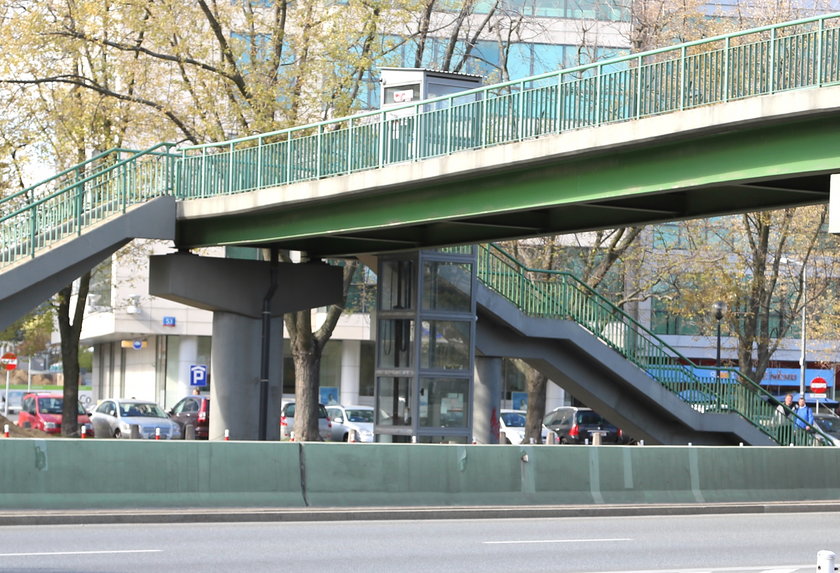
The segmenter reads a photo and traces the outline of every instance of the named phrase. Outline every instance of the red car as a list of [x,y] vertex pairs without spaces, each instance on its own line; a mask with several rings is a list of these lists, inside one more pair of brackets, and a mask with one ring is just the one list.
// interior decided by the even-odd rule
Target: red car
[[177,423],[181,428],[181,435],[186,438],[187,430],[187,426],[192,426],[195,431],[195,439],[209,439],[209,421],[210,401],[209,397],[201,395],[191,395],[182,399],[177,403],[167,412],[171,420]]
[[[36,429],[52,434],[60,434],[63,408],[63,395],[52,393],[47,394],[32,393],[24,395],[17,423],[20,427]],[[78,403],[78,418],[79,432],[84,426],[86,437],[93,437],[93,429],[89,417],[82,404]]]

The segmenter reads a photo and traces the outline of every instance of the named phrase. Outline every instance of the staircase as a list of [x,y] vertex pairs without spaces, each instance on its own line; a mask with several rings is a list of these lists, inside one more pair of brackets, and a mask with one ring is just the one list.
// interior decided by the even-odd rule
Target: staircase
[[142,152],[120,149],[110,150],[35,185],[0,200],[0,302],[0,328],[4,328],[105,259],[134,238],[175,239],[175,200],[170,194],[173,177],[174,156],[169,153],[170,144],[161,144]]
[[[498,246],[492,244],[480,246],[478,258],[478,276],[486,292],[479,292],[478,350],[484,343],[491,353],[521,358],[535,365],[554,380],[578,385],[572,393],[615,423],[636,428],[635,438],[646,436],[655,443],[676,443],[693,440],[697,443],[724,443],[818,445],[831,444],[831,440],[820,433],[807,432],[792,423],[795,416],[783,417],[776,414],[776,403],[764,389],[735,369],[700,366],[694,363],[587,285],[569,273],[528,268]],[[670,418],[674,422],[651,433],[651,425]],[[576,383],[573,372],[577,369],[585,382]],[[498,298],[508,302],[512,308],[505,309]],[[601,386],[601,392],[593,391],[592,385]],[[616,352],[624,361],[615,361]]]

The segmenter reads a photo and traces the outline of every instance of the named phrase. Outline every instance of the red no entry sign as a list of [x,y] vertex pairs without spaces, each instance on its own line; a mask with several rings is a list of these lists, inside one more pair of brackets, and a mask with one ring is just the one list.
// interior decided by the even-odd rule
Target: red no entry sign
[[825,379],[821,377],[817,377],[811,380],[810,386],[811,392],[817,394],[825,394],[827,391],[827,383]]
[[4,354],[0,358],[0,363],[6,371],[14,370],[17,366],[17,356],[13,353],[9,352]]

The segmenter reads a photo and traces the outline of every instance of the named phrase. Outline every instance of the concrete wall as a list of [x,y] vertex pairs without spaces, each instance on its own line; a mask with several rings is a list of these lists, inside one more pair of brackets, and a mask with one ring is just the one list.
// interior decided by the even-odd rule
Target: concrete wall
[[199,442],[8,439],[0,441],[0,508],[45,509],[74,508],[381,506],[457,505],[465,506],[618,503],[721,502],[795,500],[836,500],[840,495],[840,448],[632,446],[502,446],[245,442]]

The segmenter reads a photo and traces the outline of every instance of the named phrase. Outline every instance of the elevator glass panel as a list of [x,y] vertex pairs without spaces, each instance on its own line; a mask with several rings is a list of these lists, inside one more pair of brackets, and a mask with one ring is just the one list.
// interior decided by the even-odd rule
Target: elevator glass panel
[[428,261],[423,265],[424,271],[424,283],[422,307],[424,310],[437,311],[471,312],[471,269],[472,265],[468,264],[442,261]]
[[423,320],[421,324],[421,354],[420,367],[424,369],[443,370],[470,370],[471,331],[471,323],[467,321],[433,320]]
[[410,392],[410,378],[382,376],[377,379],[378,385],[376,417],[376,424],[382,426],[407,426],[411,424]]
[[387,319],[379,321],[378,335],[380,352],[379,368],[383,369],[404,368],[412,367],[414,321],[409,319]]
[[467,424],[467,399],[469,395],[469,380],[456,378],[421,378],[420,386],[419,422],[421,427],[432,427],[465,428]]
[[410,310],[414,308],[413,297],[415,285],[414,270],[414,262],[410,260],[391,260],[382,262],[382,269],[379,283],[380,299],[380,309],[385,311],[394,310]]

